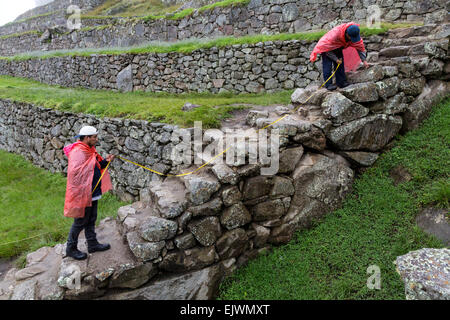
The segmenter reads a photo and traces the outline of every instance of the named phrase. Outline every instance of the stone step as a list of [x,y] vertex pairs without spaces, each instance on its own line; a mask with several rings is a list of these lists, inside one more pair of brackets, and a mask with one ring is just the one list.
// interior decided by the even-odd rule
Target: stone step
[[193,166],[182,171],[182,173],[189,173],[188,175],[177,177],[179,183],[183,185],[186,193],[184,198],[188,199],[189,203],[194,206],[203,204],[209,201],[214,193],[218,191],[220,187],[219,179],[207,168],[203,168],[193,173],[189,172],[195,171],[198,167]]
[[388,38],[395,38],[393,39],[405,38],[423,36],[429,36],[433,31],[434,30],[440,27],[440,25],[433,24],[429,24],[431,25],[416,26],[408,28],[403,28],[393,29],[389,30],[388,34]]
[[159,212],[161,217],[166,218],[173,218],[177,217],[183,213],[187,206],[187,202],[186,197],[187,191],[183,183],[178,178],[174,177],[168,177],[162,182],[151,182],[150,184],[149,191],[151,199],[151,205]]
[[425,42],[429,42],[430,40],[429,36],[416,36],[414,37],[402,38],[388,39],[384,40],[383,43],[386,47],[397,46],[410,46],[424,43]]
[[383,57],[382,56],[389,58],[404,56],[407,56],[411,46],[407,46],[403,45],[404,46],[391,46],[381,49],[379,53],[379,57]]

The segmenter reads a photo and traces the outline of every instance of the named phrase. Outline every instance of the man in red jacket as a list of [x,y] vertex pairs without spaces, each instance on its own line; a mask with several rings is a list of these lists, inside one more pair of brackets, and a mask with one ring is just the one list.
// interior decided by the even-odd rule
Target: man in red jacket
[[102,244],[97,241],[95,230],[95,225],[97,218],[97,207],[98,201],[104,193],[112,188],[111,180],[108,171],[105,172],[101,181],[100,178],[108,163],[114,159],[115,155],[109,155],[104,160],[96,151],[95,146],[98,141],[97,131],[94,127],[86,126],[80,129],[79,140],[63,149],[68,159],[68,169],[66,193],[64,211],[64,216],[74,218],[74,222],[70,230],[67,242],[66,251],[66,255],[78,260],[82,260],[87,258],[87,254],[78,250],[77,246],[79,233],[84,229],[88,247],[88,252],[104,251],[110,249],[110,244]]
[[[366,51],[362,40],[360,36],[360,31],[359,26],[353,22],[349,22],[335,27],[323,36],[316,45],[310,56],[310,61],[312,62],[316,61],[318,53],[322,55],[323,75],[325,81],[329,78],[334,70],[340,65],[335,74],[337,86],[343,88],[349,85],[346,78],[344,64],[343,49],[350,47],[354,47],[356,49],[361,60],[367,69],[369,66],[366,60]],[[324,86],[329,90],[334,90],[337,88],[335,84],[332,83],[332,78]]]

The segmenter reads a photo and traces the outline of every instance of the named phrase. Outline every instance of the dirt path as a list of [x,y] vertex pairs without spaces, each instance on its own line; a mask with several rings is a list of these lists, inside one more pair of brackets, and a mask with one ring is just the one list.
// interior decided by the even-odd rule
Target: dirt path
[[[245,130],[251,128],[246,122],[246,118],[249,111],[252,110],[265,111],[265,110],[269,111],[273,111],[276,107],[285,105],[277,104],[265,106],[249,104],[231,104],[230,106],[244,106],[248,109],[239,109],[231,111],[230,114],[233,116],[229,118],[222,121],[220,130],[231,129],[240,129]],[[221,106],[216,106],[217,108]]]

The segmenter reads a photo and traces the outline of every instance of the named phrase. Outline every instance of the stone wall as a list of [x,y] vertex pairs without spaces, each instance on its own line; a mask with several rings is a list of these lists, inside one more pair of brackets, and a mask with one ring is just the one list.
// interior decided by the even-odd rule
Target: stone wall
[[[292,105],[250,109],[243,123],[237,123],[237,128],[248,127],[246,134],[269,125],[271,137],[279,133],[279,159],[277,172],[264,175],[260,169],[267,168],[267,162],[249,163],[252,148],[235,149],[236,153],[243,152],[246,161],[210,163],[192,174],[159,178],[119,159],[111,164],[110,171],[119,195],[140,201],[119,209],[116,219],[103,219],[97,230],[98,240],[112,244],[110,250],[90,255],[86,261],[77,261],[64,256],[64,244],[42,248],[28,255],[26,269],[11,269],[0,284],[0,299],[212,299],[222,278],[273,246],[289,242],[296,231],[309,227],[311,223],[338,207],[351,189],[356,169],[372,165],[380,154],[400,132],[414,129],[430,113],[432,105],[450,92],[448,80],[449,68],[442,66],[448,63],[448,40],[423,41],[418,45],[409,42],[412,38],[427,37],[432,30],[423,27],[395,31],[390,39],[401,40],[410,45],[385,46],[375,55],[376,63],[369,68],[348,75],[351,86],[332,92],[312,85],[295,90],[291,97]],[[61,151],[82,124],[91,124],[100,128],[101,154],[116,152],[131,160],[163,171],[181,173],[190,172],[199,166],[183,167],[163,156],[171,148],[184,148],[178,137],[180,130],[172,126],[125,119],[97,119],[91,116],[70,114],[22,103],[0,100],[0,148],[21,154],[35,163],[53,171],[64,171],[66,163]],[[193,156],[207,159],[204,153],[209,145],[201,144],[199,150],[192,146]],[[71,278],[75,269],[79,270],[81,287],[73,288]],[[209,133],[209,140],[218,144],[223,129]],[[86,251],[85,244],[81,241],[79,249]],[[284,115],[283,121],[273,122]],[[243,137],[239,131],[234,138]],[[189,127],[184,133],[193,132]]]
[[5,56],[14,55],[21,52],[100,47],[124,47],[138,45],[152,41],[173,41],[194,38],[210,38],[224,36],[232,36],[236,37],[255,34],[273,34],[287,32],[291,33],[319,29],[329,29],[341,22],[356,21],[365,23],[367,16],[372,14],[370,5],[378,5],[380,9],[380,19],[384,21],[425,21],[425,23],[438,23],[447,20],[448,1],[439,0],[405,0],[394,2],[390,0],[349,0],[333,1],[323,0],[319,1],[265,0],[253,0],[246,6],[223,7],[205,11],[201,13],[196,11],[191,15],[179,20],[164,19],[145,21],[141,19],[120,19],[112,26],[104,25],[108,20],[82,20],[86,25],[99,24],[107,27],[88,30],[80,30],[67,33],[52,33],[50,37],[43,39],[36,35],[26,41],[22,41],[22,36],[0,40],[0,55]]
[[4,36],[23,33],[29,31],[39,31],[43,32],[47,29],[57,27],[65,26],[67,22],[65,11],[54,11],[56,12],[51,12],[47,15],[39,16],[30,18],[25,21],[10,23],[0,27],[0,36]]
[[[238,93],[245,92],[271,92],[284,89],[303,88],[312,83],[320,83],[322,69],[320,60],[314,64],[310,63],[309,56],[316,42],[292,40],[292,41],[271,41],[252,44],[235,45],[223,48],[200,49],[187,54],[179,53],[120,54],[116,55],[95,54],[88,56],[66,56],[43,59],[13,60],[0,60],[0,74],[29,78],[50,84],[65,86],[128,91],[135,90],[158,92],[162,91],[175,93],[208,91],[214,93],[229,91]],[[381,57],[402,57],[426,74],[438,78],[443,74],[448,65],[446,61],[448,45],[449,24],[442,24],[394,30],[382,35],[372,36],[364,39],[370,62],[376,62]]]
[[[35,164],[52,172],[67,172],[67,160],[62,150],[63,146],[75,142],[74,137],[83,125],[94,125],[100,130],[102,138],[97,149],[104,156],[106,152],[118,153],[159,172],[168,173],[177,170],[178,166],[171,160],[171,151],[177,144],[173,138],[178,127],[161,123],[149,123],[145,121],[110,118],[99,119],[90,115],[64,113],[59,111],[40,107],[25,103],[18,103],[7,100],[0,100],[0,148],[23,155]],[[112,179],[118,196],[125,200],[132,200],[139,197],[139,191],[148,185],[151,181],[158,180],[159,176],[133,166],[128,163],[122,163],[112,175]]]
[[[350,190],[356,168],[371,166],[383,150],[400,131],[414,128],[426,117],[439,97],[450,92],[448,82],[431,80],[412,65],[394,57],[384,60],[380,56],[380,61],[369,69],[359,71],[348,78],[353,84],[334,93],[313,86],[293,92],[291,106],[250,110],[244,122],[254,129],[264,127],[283,115],[287,117],[269,127],[271,134],[279,133],[279,166],[275,173],[262,175],[260,169],[268,166],[260,162],[211,163],[190,175],[152,179],[154,175],[119,160],[112,162],[110,170],[116,189],[140,195],[140,201],[119,209],[116,219],[103,220],[97,230],[98,240],[112,244],[110,250],[91,255],[87,261],[77,261],[64,256],[64,245],[43,248],[27,256],[27,267],[22,270],[12,269],[0,284],[0,299],[184,299],[212,299],[223,276],[245,264],[251,258],[270,250],[271,246],[288,242],[297,230],[309,227],[312,221],[337,208]],[[164,157],[166,147],[179,141],[174,136],[176,127],[124,119],[97,119],[91,116],[70,114],[22,103],[0,100],[0,148],[24,155],[37,164],[54,171],[63,171],[66,166],[62,148],[83,124],[92,124],[100,129],[101,154],[115,152],[136,162],[154,167],[161,171],[176,170],[174,164]],[[75,289],[70,282],[74,267],[81,272],[81,288]],[[207,146],[202,144],[194,154],[203,158]],[[313,93],[313,97],[298,110],[293,109]],[[210,138],[218,143],[220,138],[217,131]],[[184,168],[177,172],[190,172],[192,168]],[[85,251],[85,244],[81,242],[79,248]],[[252,148],[242,148],[244,154]]]
[[157,92],[162,91],[177,93],[192,91],[196,92],[207,91],[215,93],[226,90],[236,92],[257,92],[304,87],[312,81],[320,79],[317,67],[309,63],[309,55],[314,43],[303,41],[277,41],[245,45],[236,45],[221,49],[215,48],[197,50],[189,54],[180,53],[103,55],[55,57],[56,58],[6,61],[0,61],[0,73],[33,79],[50,84],[57,84],[68,87],[79,87],[130,91],[137,90]]

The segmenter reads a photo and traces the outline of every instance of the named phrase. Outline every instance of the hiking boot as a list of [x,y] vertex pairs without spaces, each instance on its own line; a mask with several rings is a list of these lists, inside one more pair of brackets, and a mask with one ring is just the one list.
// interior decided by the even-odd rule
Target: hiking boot
[[343,84],[338,87],[343,88],[344,88],[350,85],[350,83],[346,82],[343,83]]
[[99,241],[89,242],[88,240],[88,252],[91,253],[99,251],[105,251],[111,249],[110,244],[101,244],[97,242]]
[[329,91],[332,91],[337,89],[337,86],[335,84],[331,84],[327,86],[326,85],[326,89]]
[[67,245],[66,250],[66,256],[67,256],[71,257],[77,260],[83,260],[87,258],[87,254],[78,250],[77,247],[77,245]]

